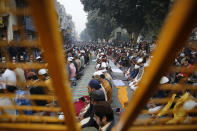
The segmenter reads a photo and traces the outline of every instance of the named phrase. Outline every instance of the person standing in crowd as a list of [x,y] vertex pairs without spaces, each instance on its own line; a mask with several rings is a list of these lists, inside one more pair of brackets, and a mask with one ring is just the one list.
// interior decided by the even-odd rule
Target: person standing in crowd
[[[48,75],[46,69],[40,69],[37,74],[38,74],[39,78],[39,80],[37,76],[34,72],[32,72],[30,73],[28,79],[29,80],[34,80],[36,82],[40,81],[44,81],[48,79]],[[40,86],[30,86],[29,88],[30,94],[37,94],[42,95],[46,94],[45,90],[46,91],[44,87]],[[35,104],[38,106],[46,106],[47,102],[46,100],[34,100]]]
[[81,51],[81,52],[80,56],[79,54],[81,63],[81,68],[84,69],[85,64],[85,60],[83,54],[81,54],[85,51]]
[[77,55],[76,54],[73,56],[73,60],[76,67],[76,74],[75,78],[78,80],[79,80],[81,76],[80,72],[81,68],[81,61],[79,60]]
[[138,82],[139,82],[143,75],[144,71],[144,67],[143,58],[139,58],[137,61],[137,65],[136,63],[134,71],[136,70],[137,72],[136,73],[132,71],[133,75],[132,73],[130,77],[130,81],[129,85],[132,90],[136,90]]
[[[14,100],[16,103],[16,105],[20,106],[25,105],[30,106],[32,105],[29,99],[25,98],[27,99],[20,99],[26,95],[30,95],[30,93],[25,84],[26,80],[24,70],[21,68],[16,68],[14,71],[16,75],[17,81],[17,85],[16,96]],[[24,113],[24,114],[28,115],[32,115],[32,110],[27,110],[23,111]],[[19,114],[20,112],[18,111],[15,113]]]
[[85,61],[86,66],[88,63],[89,58],[86,50],[85,53],[83,53]]
[[127,57],[125,53],[122,53],[121,56],[121,61],[120,59],[121,63],[120,61],[122,69],[125,73],[125,71],[127,66],[128,66],[128,62]]
[[25,88],[25,81],[26,83],[25,73],[23,69],[21,68],[16,68],[14,71],[16,75],[17,81],[17,86],[18,86],[23,89]]
[[[15,74],[12,70],[8,69],[1,69],[1,75],[0,90],[0,94],[2,94],[6,93],[6,91],[9,93],[14,93],[16,89],[16,78]],[[13,102],[11,101],[12,100],[6,97],[0,97],[0,106],[12,106],[13,104]],[[6,109],[5,112],[9,115],[16,115],[16,110],[14,110]],[[0,112],[1,115],[3,113],[1,112]],[[10,80],[10,84],[9,82]]]
[[76,62],[78,67],[78,71],[82,70],[81,69],[81,62],[78,57],[78,56],[75,55],[74,58],[75,62]]
[[72,86],[76,85],[75,81],[76,71],[75,65],[73,63],[73,58],[72,57],[68,57],[68,64],[70,68],[70,80],[72,84]]
[[8,67],[2,75],[2,79],[5,81],[6,87],[7,85],[11,86],[15,86],[16,88],[17,80],[16,75],[14,71],[12,70],[14,69],[9,68]]
[[[16,94],[16,96],[14,100],[17,106],[18,104],[18,106],[25,105],[31,105],[30,100],[28,99],[19,99],[23,96],[30,93],[27,92],[29,91],[24,91],[24,88],[18,87],[17,89],[17,77],[15,72],[10,68],[11,69],[6,69],[4,73],[2,74],[2,78],[5,82],[7,91],[10,93],[12,93]],[[2,101],[4,105],[12,105],[10,99],[5,99]],[[19,111],[14,110],[8,113],[15,114],[19,114]],[[32,114],[32,111],[30,110],[28,111],[24,111],[25,114],[30,115]],[[23,71],[22,73],[24,73]]]

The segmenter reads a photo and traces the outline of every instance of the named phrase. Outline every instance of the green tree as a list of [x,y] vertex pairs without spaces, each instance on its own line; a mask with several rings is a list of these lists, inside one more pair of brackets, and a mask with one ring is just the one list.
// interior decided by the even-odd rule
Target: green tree
[[114,19],[113,19],[108,15],[107,14],[100,16],[98,14],[99,10],[93,10],[88,12],[88,23],[86,25],[87,31],[92,40],[98,40],[98,38],[103,39],[104,39],[108,40],[110,37],[112,31],[117,27],[115,23]]
[[155,33],[153,35],[157,34],[158,32],[168,11],[170,3],[170,0],[120,0],[81,0],[81,1],[84,6],[84,10],[88,12],[96,9],[99,11],[98,13],[100,16],[108,14],[111,18],[114,18],[118,25],[122,27],[122,28],[126,28],[128,32],[131,36],[133,33],[135,37],[134,40],[136,41],[138,34],[143,30],[141,29],[145,30],[145,33],[151,32]]
[[91,39],[87,31],[87,28],[83,30],[80,34],[80,39],[84,41],[90,41]]

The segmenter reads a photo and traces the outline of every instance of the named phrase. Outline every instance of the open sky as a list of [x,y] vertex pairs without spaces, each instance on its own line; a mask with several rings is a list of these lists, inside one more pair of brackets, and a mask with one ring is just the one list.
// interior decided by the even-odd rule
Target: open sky
[[72,15],[72,19],[75,24],[76,31],[78,32],[78,36],[81,32],[82,30],[83,32],[83,28],[84,30],[86,26],[85,24],[87,21],[87,14],[85,11],[84,13],[83,6],[80,1],[81,0],[56,0],[58,1],[62,4],[63,4],[65,8],[67,13],[71,15]]

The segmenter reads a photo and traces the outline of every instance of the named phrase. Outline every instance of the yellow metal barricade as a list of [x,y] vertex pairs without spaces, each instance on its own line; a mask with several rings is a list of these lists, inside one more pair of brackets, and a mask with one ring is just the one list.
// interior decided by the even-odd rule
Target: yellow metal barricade
[[[177,0],[174,4],[162,28],[161,32],[157,41],[157,46],[155,50],[152,54],[153,58],[151,61],[150,66],[146,69],[143,77],[139,84],[139,87],[134,94],[130,101],[127,109],[122,116],[119,121],[114,130],[134,130],[132,131],[140,130],[144,131],[145,130],[193,130],[197,129],[197,126],[191,122],[186,125],[182,122],[183,123],[178,123],[171,125],[166,125],[166,122],[174,117],[167,118],[169,117],[155,119],[154,122],[152,118],[148,117],[139,118],[140,112],[142,111],[142,114],[150,111],[144,110],[143,112],[142,109],[145,109],[146,104],[151,96],[153,96],[154,92],[157,90],[160,79],[164,75],[169,71],[176,72],[184,72],[184,69],[180,67],[177,68],[175,67],[170,68],[175,59],[175,58],[178,53],[184,46],[188,44],[187,41],[192,30],[196,26],[197,20],[197,15],[195,14],[197,7],[197,1],[193,0]],[[175,90],[173,91],[179,92],[181,87],[186,89],[184,79],[186,82],[187,78],[185,78],[179,82],[181,83],[175,85]],[[151,103],[162,102],[167,103],[170,98],[170,96],[165,99],[151,99],[150,101]],[[174,85],[170,85],[170,88],[167,89],[163,86],[162,89],[167,90],[173,90]],[[185,70],[193,72],[196,70],[195,65],[192,69],[187,69]],[[197,119],[193,116],[193,120]],[[169,112],[170,114],[170,109]]]
[[[30,81],[18,83],[24,85],[25,87],[36,86],[42,86],[44,89],[44,95],[38,94],[26,94],[18,99],[27,99],[31,101],[32,105],[23,105],[21,106],[17,105],[14,99],[18,96],[14,93],[0,93],[0,98],[5,98],[12,104],[8,105],[0,105],[0,130],[54,130],[61,131],[65,130],[72,131],[81,131],[81,126],[77,123],[70,89],[70,85],[67,74],[64,54],[61,36],[60,34],[53,0],[27,0],[27,5],[18,9],[12,0],[0,0],[0,14],[7,19],[6,17],[19,18],[22,16],[32,16],[36,30],[36,39],[32,40],[27,40],[24,28],[19,19],[17,24],[13,26],[13,30],[18,31],[20,35],[20,40],[9,40],[9,34],[5,35],[3,39],[0,40],[0,47],[4,60],[0,64],[0,68],[5,68],[16,69],[17,67],[26,70],[32,69],[37,71],[43,68],[48,69],[50,76],[50,82],[46,83],[46,81]],[[174,85],[170,84],[163,85],[159,85],[159,81],[164,74],[168,72],[182,72],[190,74],[197,70],[196,64],[195,63],[191,69],[171,66],[177,54],[183,47],[187,45],[193,48],[197,47],[195,44],[189,44],[187,40],[192,30],[196,26],[197,20],[196,10],[197,8],[197,0],[177,0],[173,6],[165,22],[157,42],[157,46],[152,55],[154,56],[149,67],[146,69],[143,77],[139,84],[139,87],[130,101],[126,110],[122,115],[119,121],[113,130],[122,131],[131,130],[135,131],[140,130],[144,131],[147,130],[197,130],[197,117],[192,117],[188,123],[180,122],[172,124],[167,124],[173,117],[173,110],[166,111],[167,116],[163,118],[159,117],[153,118],[154,117],[139,118],[138,115],[150,115],[149,111],[145,109],[146,104],[151,103],[167,105],[166,104],[171,100],[178,103],[177,101],[181,102],[176,98],[172,98],[173,94],[165,98],[159,99],[150,99],[151,97],[157,89],[171,91],[175,94],[185,89],[184,94],[185,90],[196,91],[196,86],[186,84],[187,77],[181,80],[179,84]],[[33,61],[24,63],[13,63],[8,53],[9,47],[22,47],[27,48],[29,55],[32,55],[32,50],[36,48],[36,49],[41,51],[44,59],[42,63]],[[49,107],[43,106],[39,106],[35,104],[35,100],[47,101]],[[23,110],[33,111],[38,115],[24,115]],[[9,110],[14,110],[20,112],[16,115],[11,115],[6,112]],[[64,115],[64,119],[59,119],[58,115],[62,111]],[[41,114],[44,113],[53,113],[54,115],[47,116]],[[196,108],[186,113],[196,113]],[[53,102],[59,103],[55,107]]]
[[[28,94],[18,97],[15,93],[1,93],[0,98],[5,98],[12,102],[12,104],[7,106],[2,104],[0,107],[1,112],[0,119],[0,129],[9,130],[69,130],[77,131],[81,129],[75,118],[75,113],[71,95],[70,86],[66,70],[65,58],[61,36],[59,30],[57,15],[55,11],[54,2],[53,0],[38,0],[18,1],[23,3],[18,8],[16,0],[1,0],[0,3],[1,8],[0,11],[3,17],[6,16],[10,19],[12,18],[18,20],[14,21],[18,24],[13,24],[13,30],[19,32],[20,36],[20,40],[9,40],[9,36],[5,35],[6,39],[0,41],[0,45],[3,58],[5,57],[5,61],[0,64],[0,68],[8,68],[13,70],[17,68],[22,68],[25,72],[29,69],[32,70],[32,69],[37,71],[42,68],[47,69],[50,76],[50,80],[42,81],[29,81],[21,83],[26,87],[22,90],[27,90],[28,87],[32,87],[42,86],[45,91],[43,95],[36,94],[32,95]],[[30,54],[33,60],[30,62],[22,63],[12,62],[11,58],[8,52],[9,48],[26,48],[29,56]],[[35,25],[35,32],[36,38],[31,40],[27,39],[27,35],[21,18],[24,19],[31,16]],[[43,62],[34,62],[37,61],[35,57],[32,53],[34,49],[42,51]],[[29,100],[33,105],[17,105],[15,101],[17,97],[21,100],[22,99]],[[38,106],[35,101],[46,101],[48,104],[45,106]],[[7,113],[8,110],[11,110],[19,112],[17,115],[12,115]],[[28,115],[23,112],[24,111],[33,111],[35,115]],[[58,116],[62,111],[65,117],[61,120]],[[54,114],[48,116],[47,113]]]

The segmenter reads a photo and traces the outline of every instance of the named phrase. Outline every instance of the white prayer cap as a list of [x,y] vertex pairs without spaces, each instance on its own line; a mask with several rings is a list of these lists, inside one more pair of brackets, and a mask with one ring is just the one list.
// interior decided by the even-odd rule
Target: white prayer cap
[[140,58],[137,60],[137,63],[141,63],[143,60],[144,59]]
[[103,73],[101,71],[98,71],[94,72],[93,76],[99,76]]
[[103,51],[101,54],[102,55],[104,55]]
[[170,81],[169,80],[167,77],[163,76],[160,81],[160,84],[164,84]]
[[196,102],[192,100],[189,100],[185,102],[183,106],[184,109],[186,110],[190,110],[196,107],[197,106],[197,102]]
[[62,114],[58,116],[59,121],[60,120],[64,120],[64,114],[63,116]]
[[42,75],[47,74],[47,70],[45,69],[40,69],[38,72],[39,75]]
[[83,51],[82,49],[81,53],[85,53],[84,49]]
[[37,55],[36,59],[40,59],[42,57],[38,56]]
[[68,61],[72,61],[74,59],[72,57],[68,57]]
[[20,59],[23,59],[25,57],[22,55],[21,54]]

